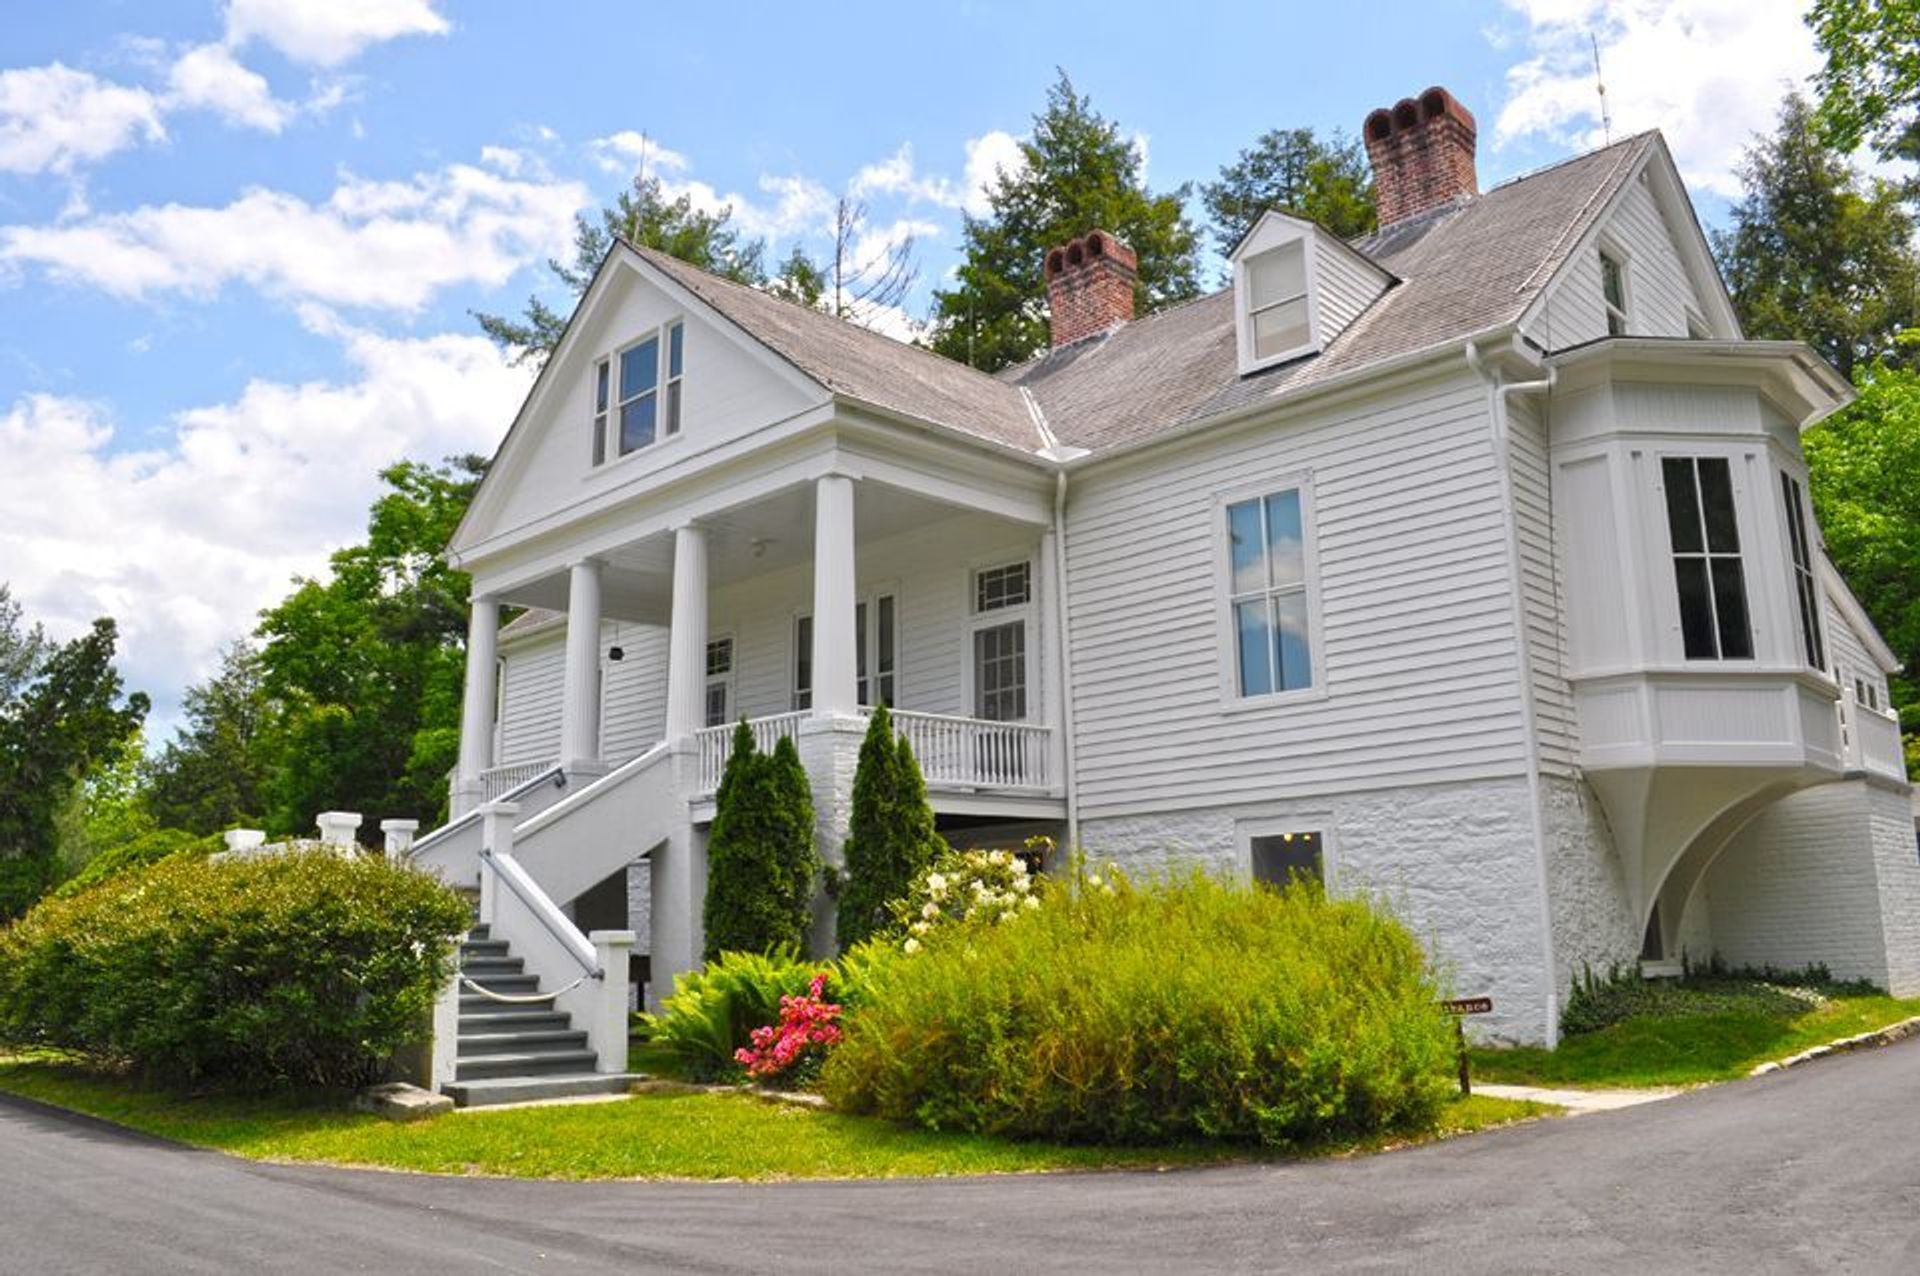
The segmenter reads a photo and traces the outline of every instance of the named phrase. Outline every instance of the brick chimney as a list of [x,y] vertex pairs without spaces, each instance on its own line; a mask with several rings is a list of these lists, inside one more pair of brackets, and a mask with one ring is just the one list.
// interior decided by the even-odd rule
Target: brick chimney
[[1374,173],[1379,224],[1385,228],[1443,207],[1455,201],[1478,193],[1475,160],[1476,126],[1472,114],[1445,89],[1436,85],[1415,98],[1403,99],[1393,107],[1374,110],[1364,122],[1363,136]]
[[1107,232],[1096,230],[1048,252],[1044,263],[1050,318],[1052,348],[1057,348],[1097,335],[1131,320],[1134,314],[1134,288],[1137,277],[1137,256],[1131,248]]

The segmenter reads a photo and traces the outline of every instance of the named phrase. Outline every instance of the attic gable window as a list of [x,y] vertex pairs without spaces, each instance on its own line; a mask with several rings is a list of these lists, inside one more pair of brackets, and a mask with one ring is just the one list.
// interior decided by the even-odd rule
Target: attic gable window
[[1625,336],[1628,331],[1628,296],[1625,260],[1603,248],[1599,254],[1601,285],[1609,336]]
[[607,461],[609,434],[617,441],[616,454],[621,457],[678,434],[680,428],[684,358],[684,323],[675,320],[594,365],[593,463],[597,466]]
[[1246,260],[1246,304],[1253,359],[1262,364],[1313,348],[1307,263],[1307,241],[1303,238],[1251,256]]

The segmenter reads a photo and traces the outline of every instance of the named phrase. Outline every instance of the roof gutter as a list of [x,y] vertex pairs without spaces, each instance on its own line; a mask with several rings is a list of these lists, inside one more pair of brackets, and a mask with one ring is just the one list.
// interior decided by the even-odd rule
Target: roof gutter
[[1068,634],[1067,529],[1065,515],[1069,478],[1067,470],[1063,467],[1057,471],[1053,518],[1053,562],[1050,566],[1054,576],[1052,629],[1059,683],[1059,729],[1062,734],[1062,789],[1066,803],[1067,849],[1073,854],[1080,849],[1078,809],[1074,699],[1072,673],[1072,646]]

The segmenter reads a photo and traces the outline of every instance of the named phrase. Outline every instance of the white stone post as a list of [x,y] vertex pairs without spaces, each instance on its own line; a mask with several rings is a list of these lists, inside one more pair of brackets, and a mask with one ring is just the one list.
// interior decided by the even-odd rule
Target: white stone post
[[812,710],[818,716],[855,714],[858,709],[855,621],[857,605],[853,479],[842,475],[825,475],[815,481],[816,514],[812,632]]
[[[482,849],[491,851],[498,855],[512,855],[514,840],[514,829],[519,806],[516,802],[494,801],[481,807],[482,835]],[[479,875],[480,899],[478,917],[479,923],[491,926],[494,919],[495,894],[497,890],[497,874],[483,862]]]
[[665,728],[667,740],[680,740],[705,727],[707,619],[707,548],[704,530],[691,524],[676,529]]
[[410,819],[383,819],[380,824],[384,839],[384,848],[387,858],[396,861],[403,860],[409,856],[419,827],[419,821]]
[[574,564],[570,568],[560,749],[561,765],[569,771],[598,769],[600,740],[599,701],[601,607],[601,565],[591,558]]
[[466,656],[462,726],[458,765],[450,809],[454,819],[462,816],[479,804],[483,795],[483,773],[492,766],[494,726],[496,718],[497,638],[499,626],[499,601],[491,595],[479,595],[471,600]]
[[453,958],[456,968],[436,996],[433,1011],[429,1087],[438,1093],[454,1081],[457,1063],[460,981],[457,967],[460,960],[457,945],[465,939],[463,935],[456,943],[456,951]]
[[624,1074],[628,1064],[630,954],[637,938],[632,930],[594,930],[587,935],[595,950],[597,964],[603,973],[592,1011],[592,1022],[587,1026],[588,1046],[597,1053],[596,1071],[608,1074]]
[[261,830],[236,828],[224,832],[222,836],[227,852],[242,857],[258,850],[265,843],[265,832]]
[[357,848],[357,832],[363,821],[360,813],[336,811],[322,812],[316,819],[320,840],[323,844],[342,848],[346,852]]

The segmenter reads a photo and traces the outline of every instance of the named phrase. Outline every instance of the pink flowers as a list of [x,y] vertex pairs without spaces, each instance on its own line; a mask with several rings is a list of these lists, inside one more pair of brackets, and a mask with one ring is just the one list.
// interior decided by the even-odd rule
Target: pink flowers
[[814,977],[805,996],[782,996],[780,1022],[751,1032],[751,1047],[737,1050],[734,1057],[755,1080],[768,1080],[808,1075],[821,1063],[826,1049],[840,1042],[843,1033],[838,1024],[841,1005],[824,1001],[824,989],[829,974],[823,971]]

